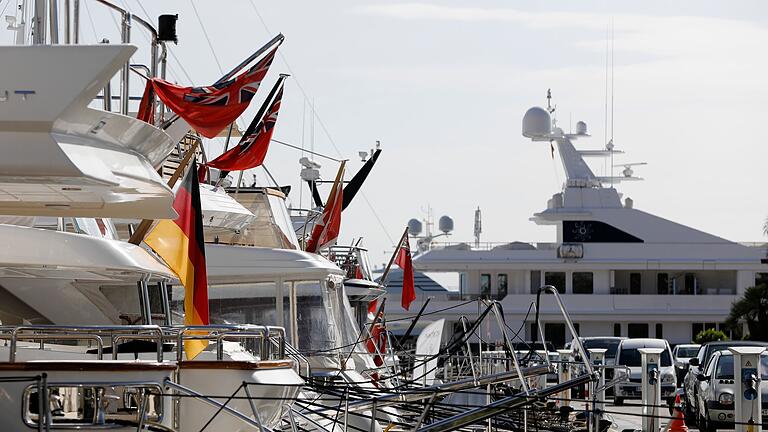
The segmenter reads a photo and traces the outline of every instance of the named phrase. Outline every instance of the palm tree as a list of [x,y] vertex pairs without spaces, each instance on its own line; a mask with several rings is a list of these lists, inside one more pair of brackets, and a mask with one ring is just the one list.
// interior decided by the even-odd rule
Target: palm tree
[[763,284],[753,287],[747,288],[743,297],[732,304],[730,314],[726,322],[731,328],[738,329],[742,322],[746,322],[749,333],[749,340],[768,341],[768,285]]
[[763,229],[763,234],[766,236],[768,236],[768,218],[767,216],[764,222]]

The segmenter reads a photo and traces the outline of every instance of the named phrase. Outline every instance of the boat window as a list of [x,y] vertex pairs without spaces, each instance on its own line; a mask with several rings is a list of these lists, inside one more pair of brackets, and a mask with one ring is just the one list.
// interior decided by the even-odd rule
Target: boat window
[[491,275],[485,273],[480,275],[480,293],[481,297],[488,299],[490,298],[491,288]]
[[501,273],[497,275],[497,283],[498,299],[501,300],[505,298],[508,292],[508,275],[505,273]]
[[545,285],[551,285],[555,287],[560,294],[565,294],[565,283],[566,279],[565,272],[545,272]]
[[289,248],[298,249],[298,241],[296,233],[293,229],[290,216],[286,207],[284,198],[270,194],[266,195],[272,212],[272,218],[279,231],[278,235],[282,238],[282,248]]
[[563,221],[563,243],[618,243],[642,243],[643,240],[608,224],[600,221]]
[[629,274],[630,284],[629,294],[641,294],[642,286],[642,277],[641,273],[634,272]]
[[[329,278],[324,280],[293,281],[284,285],[288,286],[292,283],[296,293],[297,308],[296,313],[296,328],[295,333],[298,338],[298,347],[302,352],[325,351],[336,347],[340,338],[338,325],[341,321],[341,316],[338,304],[333,298],[338,287],[335,281]],[[290,322],[289,307],[285,306],[284,310],[285,322]]]
[[118,239],[117,231],[114,225],[110,219],[96,218],[73,218],[73,221],[75,232],[95,237],[116,240]]
[[657,273],[657,294],[669,294],[670,291],[669,286],[669,273]]
[[[162,389],[156,385],[117,385],[113,386],[79,386],[75,387],[57,386],[48,386],[48,408],[50,414],[49,421],[54,428],[80,429],[85,426],[96,426],[101,428],[120,427],[129,424],[138,424],[141,412],[142,400],[145,404],[145,425],[150,426],[160,424],[163,419],[163,406]],[[28,427],[38,428],[40,406],[36,384],[25,388],[23,399],[23,420]]]
[[532,294],[536,294],[540,288],[541,286],[541,271],[536,270],[532,270],[531,272],[530,270],[530,291]]
[[544,336],[547,342],[551,342],[554,347],[558,348],[562,348],[565,343],[565,334],[566,332],[564,323],[544,323]]
[[[224,324],[280,325],[276,299],[277,291],[277,286],[275,282],[263,282],[259,283],[219,285],[209,285],[209,314],[212,323]],[[174,303],[181,302],[183,307],[183,297],[174,297]]]
[[635,338],[649,338],[649,329],[647,323],[628,323],[628,333],[627,335],[630,339]]
[[692,273],[685,273],[685,291],[680,294],[696,294],[696,289],[698,284],[696,282],[696,275]]
[[594,290],[593,283],[593,272],[575,272],[572,274],[573,292],[575,294],[592,294]]

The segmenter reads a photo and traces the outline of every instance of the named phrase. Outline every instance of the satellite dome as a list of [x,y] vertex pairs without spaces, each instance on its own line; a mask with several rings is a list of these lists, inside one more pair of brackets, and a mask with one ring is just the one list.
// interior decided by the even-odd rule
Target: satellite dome
[[533,107],[528,110],[523,117],[522,128],[522,135],[528,138],[540,138],[551,134],[551,130],[552,126],[550,114],[544,109],[540,107]]
[[409,220],[407,226],[408,226],[409,234],[415,236],[417,236],[421,234],[422,230],[422,224],[419,220],[414,218]]
[[439,230],[446,234],[454,230],[454,222],[452,218],[448,216],[441,216],[438,222]]
[[579,135],[588,135],[587,130],[587,124],[583,121],[578,121],[576,125],[576,133]]

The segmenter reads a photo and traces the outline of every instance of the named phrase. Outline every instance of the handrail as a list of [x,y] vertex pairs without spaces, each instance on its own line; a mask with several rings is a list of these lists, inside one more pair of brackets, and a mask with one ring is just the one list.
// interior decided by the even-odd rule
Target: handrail
[[[31,326],[5,327],[0,328],[0,331],[10,331],[9,362],[15,362],[18,340],[39,339],[43,342],[45,339],[62,340],[93,340],[97,342],[98,355],[100,360],[103,359],[103,342],[100,336],[94,333],[105,332],[120,332],[125,335],[127,331],[152,331],[157,333],[159,339],[162,338],[162,331],[159,326],[69,326],[47,325],[33,325]],[[0,339],[9,339],[8,335],[0,335]],[[37,332],[30,335],[23,335],[24,332]],[[159,343],[159,350],[162,349]]]
[[[537,291],[536,306],[536,315],[535,319],[537,323],[539,320],[540,301],[542,292],[548,292],[553,295],[560,309],[568,328],[571,333],[572,339],[575,343],[587,371],[589,375],[594,375],[594,371],[586,350],[566,310],[559,293],[555,287],[551,285],[544,285]],[[541,343],[546,343],[543,339]]]

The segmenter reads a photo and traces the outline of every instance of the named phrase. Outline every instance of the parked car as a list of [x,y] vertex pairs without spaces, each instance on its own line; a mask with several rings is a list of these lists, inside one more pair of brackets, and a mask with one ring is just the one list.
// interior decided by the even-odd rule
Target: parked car
[[768,347],[768,343],[751,341],[718,341],[707,343],[701,346],[696,357],[689,359],[689,368],[684,378],[683,386],[684,392],[684,396],[685,416],[689,421],[697,419],[697,412],[699,411],[697,391],[698,391],[698,378],[713,353],[722,350],[727,349],[732,346],[763,346]]
[[[625,399],[641,399],[642,357],[639,348],[659,348],[664,350],[660,357],[660,368],[661,396],[669,403],[674,403],[676,384],[676,379],[672,357],[671,349],[668,342],[663,339],[655,339],[645,338],[641,339],[630,339],[622,340],[617,348],[616,365],[622,365],[629,368],[629,379],[614,385],[614,403],[621,406]],[[626,373],[619,370],[617,374]]]
[[[718,429],[725,428],[733,428],[734,416],[734,391],[735,387],[734,374],[734,357],[729,350],[721,350],[713,353],[703,372],[697,376],[697,389],[699,411],[697,413],[698,427],[701,432],[714,432]],[[760,385],[763,401],[761,413],[765,414],[768,407],[768,353],[764,352],[761,356],[762,381]],[[763,415],[763,425],[768,420],[768,416]]]
[[696,356],[701,346],[700,344],[679,344],[673,348],[672,354],[674,359],[677,381],[681,386],[684,381],[684,378],[689,366],[689,359],[696,357]]

